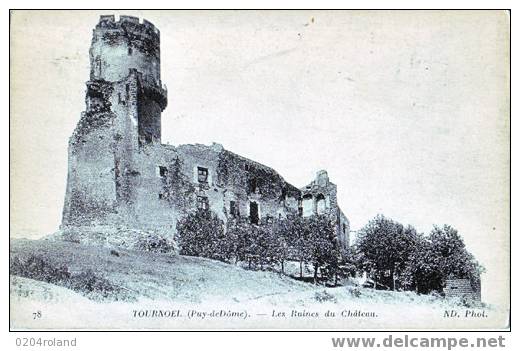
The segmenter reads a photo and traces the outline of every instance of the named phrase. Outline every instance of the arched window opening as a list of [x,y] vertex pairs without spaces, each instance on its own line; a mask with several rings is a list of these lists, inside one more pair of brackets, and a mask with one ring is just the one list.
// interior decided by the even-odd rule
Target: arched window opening
[[303,217],[309,217],[313,215],[314,213],[314,207],[312,195],[308,194],[303,196],[302,203]]
[[316,198],[316,204],[317,214],[324,214],[326,210],[326,205],[325,198],[323,194],[318,194]]

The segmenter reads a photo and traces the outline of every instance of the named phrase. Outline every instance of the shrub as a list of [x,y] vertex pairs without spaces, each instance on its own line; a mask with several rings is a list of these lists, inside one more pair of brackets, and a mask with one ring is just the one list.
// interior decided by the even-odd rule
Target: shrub
[[171,253],[176,251],[174,243],[159,235],[154,233],[139,237],[139,238],[136,244],[136,249],[143,251],[161,253]]
[[120,255],[118,251],[112,249],[110,252],[110,254],[114,256],[119,257]]
[[456,305],[465,307],[466,308],[480,308],[484,307],[484,304],[480,301],[474,299],[468,296],[464,296],[456,298],[452,300]]
[[135,298],[122,288],[113,284],[108,280],[95,274],[93,271],[89,270],[76,274],[71,274],[66,266],[57,266],[49,260],[47,260],[40,256],[32,255],[23,261],[17,257],[10,259],[10,274],[32,279],[65,287],[80,293],[91,299],[103,298],[113,300],[134,300]]
[[123,289],[113,284],[108,280],[95,274],[92,270],[89,269],[73,276],[66,283],[67,287],[75,291],[81,292],[88,297],[96,299],[96,298],[100,297],[112,300],[127,300],[132,299]]
[[52,263],[46,260],[42,256],[31,255],[24,261],[22,261],[17,257],[10,259],[10,274],[20,276],[53,284],[68,280],[70,278],[70,274],[66,266],[56,266]]
[[227,246],[228,241],[225,238],[223,221],[218,218],[215,214],[207,210],[198,210],[181,219],[177,224],[177,232],[180,249],[180,253],[184,255],[205,257],[222,261],[229,261],[230,258]]
[[327,302],[331,302],[336,303],[337,301],[336,297],[324,290],[325,291],[317,292],[316,292],[314,297],[316,301],[321,302],[319,303]]
[[352,297],[359,298],[361,297],[361,292],[359,288],[356,287],[351,289],[350,288],[349,292]]
[[226,246],[230,255],[238,261],[243,261],[248,263],[248,269],[258,268],[264,270],[275,270],[278,266],[283,273],[284,270],[284,263],[287,259],[288,255],[288,246],[283,228],[281,225],[282,221],[276,221],[275,223],[264,221],[259,226],[250,224],[246,219],[238,219],[227,222],[227,228],[225,238],[223,242]]

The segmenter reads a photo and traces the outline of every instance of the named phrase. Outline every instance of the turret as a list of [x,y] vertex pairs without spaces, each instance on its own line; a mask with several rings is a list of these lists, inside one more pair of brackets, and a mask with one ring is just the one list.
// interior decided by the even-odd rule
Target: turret
[[160,34],[153,24],[145,20],[141,24],[138,18],[129,16],[121,16],[118,22],[112,14],[108,16],[101,16],[99,21],[93,32],[90,54],[90,61],[91,69],[90,76],[91,80],[101,79],[112,82],[119,81],[127,77],[131,68],[135,69],[143,75],[144,80],[154,82],[156,86],[161,86],[160,67]]
[[318,186],[323,187],[324,187],[328,186],[329,182],[329,179],[328,174],[326,170],[321,170],[317,172],[315,181]]
[[[145,20],[141,22],[138,18],[129,16],[121,16],[118,22],[113,15],[106,15],[101,17],[93,32],[90,54],[90,81],[94,82],[93,86],[103,84],[112,84],[114,97],[112,100],[124,105],[128,116],[132,116],[138,124],[138,134],[137,138],[140,144],[161,143],[161,112],[167,107],[167,90],[162,86],[160,71],[160,34],[158,29],[151,23]],[[94,106],[87,101],[87,109]],[[113,113],[117,110],[112,104]],[[136,89],[130,89],[136,85]]]

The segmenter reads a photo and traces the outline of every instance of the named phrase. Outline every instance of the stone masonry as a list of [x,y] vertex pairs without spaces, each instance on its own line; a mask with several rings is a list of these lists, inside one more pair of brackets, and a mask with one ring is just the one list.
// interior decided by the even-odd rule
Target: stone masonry
[[450,298],[465,298],[476,301],[481,301],[481,291],[480,280],[472,284],[471,279],[464,279],[450,278],[446,280],[446,286],[444,290],[445,297]]
[[220,144],[170,146],[161,143],[161,114],[167,106],[167,92],[161,83],[160,60],[160,31],[149,21],[122,15],[117,22],[114,16],[101,16],[93,32],[90,54],[90,79],[86,84],[86,107],[69,141],[68,156],[68,177],[61,230],[95,227],[100,228],[126,227],[138,230],[152,230],[173,238],[178,219],[199,208],[214,211],[224,222],[233,217],[248,217],[253,224],[268,218],[283,218],[290,214],[309,216],[316,214],[327,214],[335,225],[338,240],[347,248],[349,241],[349,221],[338,206],[336,185],[330,182],[326,171],[320,171],[310,184],[300,189],[288,183],[273,169],[226,150]]

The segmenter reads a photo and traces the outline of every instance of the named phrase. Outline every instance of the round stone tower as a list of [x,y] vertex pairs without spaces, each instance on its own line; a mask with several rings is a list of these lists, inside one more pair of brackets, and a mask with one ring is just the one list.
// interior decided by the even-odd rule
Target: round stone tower
[[[85,97],[86,107],[69,142],[69,165],[66,196],[62,222],[64,227],[82,225],[110,225],[133,222],[136,217],[138,198],[141,194],[141,183],[148,184],[157,178],[155,174],[155,161],[146,161],[150,155],[162,155],[161,140],[161,114],[167,106],[167,90],[162,86],[160,71],[160,37],[158,29],[148,21],[124,15],[117,22],[114,15],[101,16],[93,31],[90,53],[91,70]],[[156,190],[152,199],[157,199]]]
[[128,16],[121,16],[117,22],[114,15],[106,15],[100,17],[99,21],[93,31],[90,53],[90,79],[91,85],[112,84],[117,103],[125,108],[111,104],[113,112],[130,116],[138,125],[138,140],[140,144],[160,143],[161,135],[161,113],[167,106],[167,91],[162,85],[160,67],[160,34],[158,29],[151,23],[144,19],[140,22],[139,18]]
[[161,86],[160,71],[160,34],[158,29],[152,24],[144,19],[141,24],[138,18],[129,16],[120,16],[120,20],[116,22],[113,15],[101,16],[99,22],[93,31],[92,41],[90,51],[90,62],[91,66],[90,79],[95,80],[101,79],[112,82],[123,80],[129,75],[130,69],[134,69],[141,73],[145,81]]

